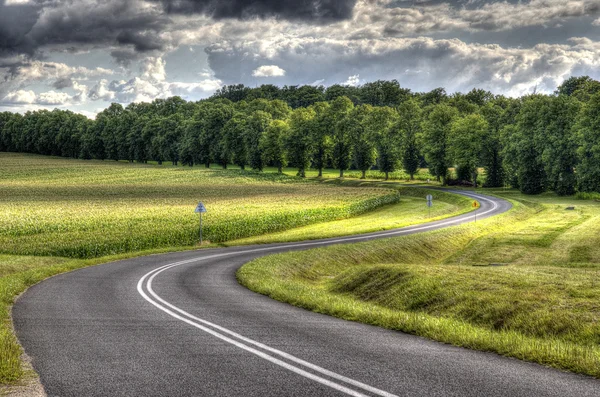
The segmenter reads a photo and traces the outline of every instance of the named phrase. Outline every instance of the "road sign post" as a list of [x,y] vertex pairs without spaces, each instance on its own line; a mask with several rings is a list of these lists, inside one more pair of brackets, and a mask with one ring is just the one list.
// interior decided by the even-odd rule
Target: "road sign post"
[[207,210],[202,202],[199,202],[195,210],[195,213],[199,213],[199,220],[200,224],[199,231],[199,236],[200,246],[202,243],[202,215],[207,212]]
[[431,194],[430,194],[426,196],[428,211],[428,217],[430,217],[430,210],[433,204],[432,201],[433,198]]
[[477,201],[473,201],[472,206],[474,209],[475,207],[475,224],[477,220],[477,208],[479,207],[479,203]]

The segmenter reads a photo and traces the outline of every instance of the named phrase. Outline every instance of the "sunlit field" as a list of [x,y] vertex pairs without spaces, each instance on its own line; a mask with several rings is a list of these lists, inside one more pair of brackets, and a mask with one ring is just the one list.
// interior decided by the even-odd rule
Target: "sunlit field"
[[264,174],[230,170],[178,167],[160,167],[104,161],[82,161],[26,155],[0,154],[0,253],[10,254],[60,256],[86,258],[161,247],[194,245],[198,241],[199,218],[193,211],[199,200],[209,209],[204,218],[203,237],[214,243],[266,233],[270,233],[308,224],[350,217],[398,200],[398,193],[393,190],[369,187],[343,187],[269,173]]

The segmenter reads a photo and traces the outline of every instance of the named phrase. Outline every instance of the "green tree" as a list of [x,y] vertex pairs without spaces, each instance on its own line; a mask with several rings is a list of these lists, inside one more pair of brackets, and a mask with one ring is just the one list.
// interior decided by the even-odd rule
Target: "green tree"
[[330,128],[332,129],[332,159],[334,167],[340,170],[339,178],[342,178],[345,170],[349,168],[350,164],[351,150],[352,144],[350,131],[352,126],[351,113],[354,107],[353,103],[348,97],[342,96],[333,100],[329,109]]
[[541,129],[541,120],[540,113],[544,111],[548,99],[541,95],[531,95],[524,100],[514,126],[510,125],[504,128],[501,136],[506,169],[514,173],[518,187],[524,194],[539,194],[547,189],[547,176],[542,157],[542,153],[544,149],[543,140],[543,133]]
[[396,171],[401,160],[402,148],[402,134],[397,124],[398,118],[398,113],[393,109],[389,107],[379,107],[373,109],[367,122],[367,129],[370,136],[374,137],[376,149],[379,170],[385,174],[385,180],[389,180],[389,173]]
[[448,96],[444,88],[439,87],[434,89],[429,92],[422,94],[420,94],[420,98],[422,102],[422,106],[425,107],[436,105],[440,104],[448,100]]
[[259,110],[270,114],[272,119],[277,120],[284,120],[288,118],[292,110],[287,103],[281,100],[276,100],[257,99],[250,101],[247,105],[246,110],[248,114]]
[[439,105],[436,105],[422,125],[421,145],[431,173],[436,176],[436,179],[445,185],[447,183],[448,169],[451,163],[448,152],[449,137],[452,123],[457,115],[457,109],[443,103]]
[[281,90],[281,99],[285,101],[294,109],[302,107],[306,108],[315,103],[323,101],[325,99],[324,92],[324,87],[322,86],[302,85],[304,86],[284,86]]
[[500,132],[503,126],[503,121],[502,117],[505,110],[497,104],[490,102],[486,102],[481,108],[481,113],[487,122],[488,128],[482,140],[481,163],[484,168],[486,176],[485,187],[502,187],[504,184],[504,173],[503,162],[501,154],[502,149],[500,139]]
[[103,142],[104,152],[105,158],[118,161],[119,159],[119,141],[117,133],[120,117],[124,110],[121,104],[112,103],[109,107],[98,114],[96,118],[96,124],[97,128],[96,133],[100,135]]
[[289,160],[294,166],[298,168],[297,176],[304,177],[306,169],[310,166],[314,149],[314,142],[311,135],[314,123],[315,113],[313,109],[309,108],[297,108],[292,114],[290,118],[290,131],[287,137],[286,144]]
[[247,122],[246,131],[244,135],[248,152],[249,163],[253,170],[262,171],[265,165],[260,142],[264,133],[272,120],[270,114],[260,110],[252,113]]
[[373,107],[369,105],[361,105],[354,108],[351,114],[352,123],[350,129],[350,135],[352,143],[352,158],[355,165],[361,172],[361,179],[366,179],[366,171],[370,169],[375,163],[376,158],[375,137],[373,134],[373,130],[369,128],[370,117],[373,112]]
[[396,80],[387,81],[381,80],[370,82],[358,88],[360,99],[363,104],[368,104],[374,106],[387,106],[394,107],[400,104],[410,96],[410,90],[401,88],[399,82]]
[[577,168],[577,182],[578,190],[582,192],[600,192],[600,92],[591,96],[590,100],[582,108],[575,127],[575,137],[579,145],[578,151],[579,161]]
[[282,173],[283,168],[287,165],[286,143],[290,130],[289,126],[285,121],[279,120],[273,120],[267,128],[261,139],[260,144],[264,163],[271,163],[278,169],[278,173]]
[[200,136],[200,141],[201,153],[206,168],[210,167],[211,162],[216,161],[222,164],[228,160],[221,158],[223,151],[222,136],[221,132],[224,126],[233,115],[233,107],[230,101],[220,101],[212,104],[207,110],[202,120],[202,124]]
[[537,114],[541,118],[537,141],[543,147],[542,156],[546,174],[549,180],[548,186],[559,195],[574,195],[577,182],[575,174],[575,167],[577,163],[577,141],[573,135],[573,129],[580,107],[580,102],[572,97],[561,95],[557,97],[546,97],[546,104],[543,111]]
[[246,143],[247,116],[245,114],[237,112],[225,125],[222,133],[223,137],[224,150],[231,156],[233,163],[239,166],[243,171],[248,163],[248,151]]
[[322,173],[323,169],[326,165],[328,159],[331,155],[332,143],[332,123],[334,119],[333,114],[330,110],[330,105],[325,102],[318,102],[311,107],[315,112],[313,126],[311,129],[311,137],[313,141],[313,145],[314,151],[312,156],[313,158],[314,167],[318,170],[318,177],[322,177]]
[[421,159],[417,137],[418,137],[421,131],[421,125],[422,119],[421,114],[421,110],[416,100],[410,99],[401,104],[398,110],[400,117],[398,125],[401,134],[402,148],[401,146],[403,167],[406,173],[410,175],[410,179],[414,181],[414,175],[418,172]]
[[174,113],[169,116],[161,118],[160,125],[160,131],[162,139],[162,143],[160,149],[162,153],[162,157],[166,160],[171,161],[172,165],[177,166],[179,161],[179,148],[181,137],[183,134],[183,122],[182,117],[179,113]]
[[466,171],[469,176],[469,180],[473,182],[477,187],[478,165],[480,160],[482,149],[482,143],[488,128],[488,124],[484,117],[478,114],[473,114],[457,118],[452,122],[449,140],[449,154],[456,166]]

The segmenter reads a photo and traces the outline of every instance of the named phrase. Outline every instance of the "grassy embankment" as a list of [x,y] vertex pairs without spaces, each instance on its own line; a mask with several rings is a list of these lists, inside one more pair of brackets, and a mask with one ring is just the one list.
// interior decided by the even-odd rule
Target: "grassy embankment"
[[[347,219],[358,215],[353,231],[365,232],[371,219],[359,216],[378,207],[378,215],[387,218],[389,227],[394,222],[416,222],[424,220],[425,208],[421,191],[418,199],[410,196],[408,191],[400,192],[357,181],[340,183],[330,180],[324,183],[268,173],[264,174],[231,170],[142,165],[112,162],[83,161],[27,155],[0,153],[0,292],[0,385],[18,381],[24,374],[20,348],[12,332],[9,314],[13,299],[29,286],[53,275],[91,265],[144,254],[196,248],[198,218],[192,211],[199,200],[203,201],[209,210],[204,219],[204,238],[216,243],[328,221],[330,234],[348,226]],[[448,204],[439,203],[431,216],[444,217],[464,210],[464,203],[447,194]],[[274,234],[271,240],[262,238],[262,242],[272,242],[282,234]],[[410,216],[401,208],[405,206],[411,211]]]
[[[515,206],[512,211],[497,217],[449,229],[340,247],[334,247],[264,257],[244,266],[238,273],[239,281],[251,289],[279,300],[315,311],[410,333],[468,348],[489,351],[554,367],[600,377],[600,203],[545,195],[533,197],[499,190],[494,193],[513,200]],[[577,206],[573,212],[564,209],[571,205]]]

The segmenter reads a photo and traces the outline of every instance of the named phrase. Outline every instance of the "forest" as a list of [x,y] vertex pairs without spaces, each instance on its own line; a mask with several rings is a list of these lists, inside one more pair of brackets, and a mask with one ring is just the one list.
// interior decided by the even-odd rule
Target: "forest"
[[264,85],[254,88],[237,85],[225,86],[208,99],[193,102],[177,97],[155,100],[151,103],[112,104],[91,120],[82,115],[61,109],[33,111],[24,114],[0,112],[0,152],[19,152],[87,159],[141,162],[155,161],[189,166],[218,164],[225,168],[230,164],[259,171],[268,165],[281,169],[289,165],[298,169],[298,176],[305,176],[306,169],[336,168],[341,178],[348,169],[361,170],[363,177],[368,170],[376,169],[386,175],[402,168],[411,178],[424,166],[443,184],[456,183],[477,185],[481,170],[485,176],[483,186],[490,187],[511,186],[528,195],[552,190],[559,195],[571,195],[577,192],[600,192],[600,82],[585,76],[566,79],[551,96],[537,93],[513,99],[476,88],[467,93],[447,94],[443,87],[424,93],[411,92],[396,81],[375,81],[358,87],[335,85],[326,88],[321,86],[284,86]]

